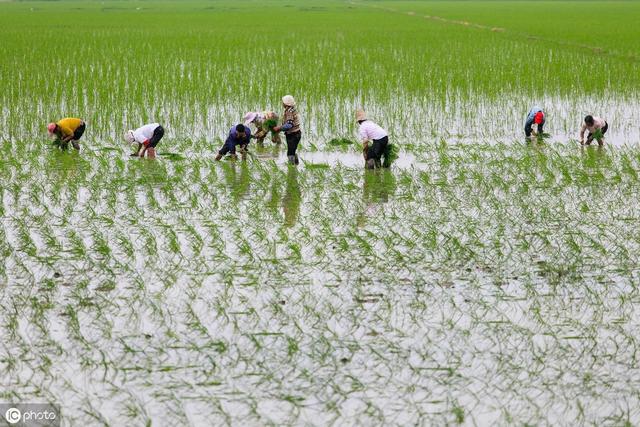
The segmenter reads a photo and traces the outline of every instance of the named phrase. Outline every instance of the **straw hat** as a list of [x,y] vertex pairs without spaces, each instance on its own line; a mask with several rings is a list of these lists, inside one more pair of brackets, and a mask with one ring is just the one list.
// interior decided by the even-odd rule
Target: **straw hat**
[[292,95],[286,95],[282,97],[282,103],[286,106],[292,107],[295,106],[295,101]]
[[360,121],[367,120],[367,117],[365,111],[362,109],[358,109],[356,112],[356,121]]

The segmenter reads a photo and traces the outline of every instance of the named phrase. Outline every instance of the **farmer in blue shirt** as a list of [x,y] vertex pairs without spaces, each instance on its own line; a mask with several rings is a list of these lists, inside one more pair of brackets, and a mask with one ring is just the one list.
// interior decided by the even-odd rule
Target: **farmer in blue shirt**
[[236,153],[236,147],[240,147],[241,156],[244,161],[246,158],[247,148],[251,138],[251,131],[249,127],[247,127],[242,124],[238,124],[230,129],[229,134],[223,146],[219,151],[216,157],[217,161],[222,160],[220,159],[229,152],[232,158],[237,158]]
[[[535,137],[537,135],[542,136],[543,131],[543,127],[545,123],[545,115],[542,109],[536,106],[529,111],[526,119],[524,128],[526,137],[531,137],[532,133]],[[537,126],[537,132],[532,130],[532,127],[535,123]]]

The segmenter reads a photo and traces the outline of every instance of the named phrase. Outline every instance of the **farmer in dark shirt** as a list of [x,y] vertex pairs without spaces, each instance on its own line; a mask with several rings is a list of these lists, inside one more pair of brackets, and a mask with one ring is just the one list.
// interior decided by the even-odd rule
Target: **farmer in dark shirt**
[[232,158],[237,158],[236,153],[236,147],[240,147],[241,156],[244,161],[246,158],[247,148],[251,138],[251,130],[242,124],[238,124],[230,129],[228,136],[222,148],[218,152],[216,159],[217,161],[221,160],[223,156],[229,153]]

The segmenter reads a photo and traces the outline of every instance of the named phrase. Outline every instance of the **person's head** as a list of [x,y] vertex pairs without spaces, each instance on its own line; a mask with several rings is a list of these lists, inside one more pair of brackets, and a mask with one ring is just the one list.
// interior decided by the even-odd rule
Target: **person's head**
[[134,131],[132,130],[127,130],[124,135],[124,139],[127,143],[131,144],[135,142]]
[[594,116],[588,115],[584,118],[584,122],[589,126],[593,126],[594,125],[594,121],[593,117]]
[[56,123],[50,123],[47,125],[47,129],[49,134],[53,134],[56,133],[58,126]]
[[536,113],[534,117],[534,123],[537,125],[539,125],[543,123],[544,121],[544,113],[541,111],[540,111]]
[[238,124],[235,129],[238,137],[243,138],[245,137],[245,134],[246,130],[244,125],[242,124]]
[[285,95],[284,97],[283,95],[282,102],[284,107],[294,107],[295,105],[295,101],[292,95]]
[[363,121],[367,120],[367,117],[365,111],[362,109],[358,109],[356,112],[356,120],[358,123],[362,123]]

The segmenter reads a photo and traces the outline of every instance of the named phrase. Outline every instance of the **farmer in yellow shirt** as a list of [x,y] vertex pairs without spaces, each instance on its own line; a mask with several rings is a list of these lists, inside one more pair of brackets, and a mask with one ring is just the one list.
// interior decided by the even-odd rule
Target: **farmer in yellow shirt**
[[64,149],[68,148],[68,144],[70,141],[76,150],[80,149],[78,141],[84,133],[86,126],[85,122],[79,118],[64,118],[55,123],[49,123],[47,127],[50,137],[54,137],[56,145]]

